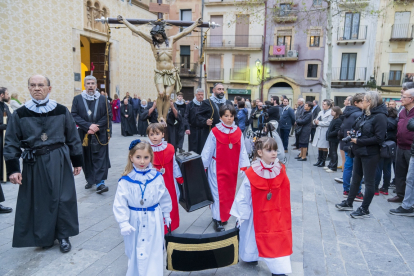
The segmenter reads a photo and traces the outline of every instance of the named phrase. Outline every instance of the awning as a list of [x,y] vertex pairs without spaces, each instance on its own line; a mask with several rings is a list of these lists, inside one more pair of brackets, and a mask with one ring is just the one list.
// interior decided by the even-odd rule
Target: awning
[[228,88],[227,91],[228,94],[238,94],[251,95],[251,89],[232,89]]

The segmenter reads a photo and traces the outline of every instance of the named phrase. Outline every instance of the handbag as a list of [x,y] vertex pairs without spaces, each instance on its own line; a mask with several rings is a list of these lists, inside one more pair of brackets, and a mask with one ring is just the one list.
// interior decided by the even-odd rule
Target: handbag
[[387,159],[390,158],[394,158],[396,154],[396,144],[394,141],[388,140],[390,141],[385,141],[381,144],[380,153],[380,157],[383,158]]
[[300,135],[301,131],[302,133],[303,126],[296,125],[295,129],[295,133],[296,135]]
[[208,234],[177,234],[169,232],[165,236],[167,256],[167,270],[174,271],[197,271],[209,269],[218,268],[234,265],[239,262],[239,228],[234,228],[223,232]]

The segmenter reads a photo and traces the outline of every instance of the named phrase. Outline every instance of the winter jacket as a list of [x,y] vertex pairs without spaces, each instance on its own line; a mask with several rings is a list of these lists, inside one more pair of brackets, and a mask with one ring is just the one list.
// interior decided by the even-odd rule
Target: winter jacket
[[352,145],[352,151],[355,156],[360,156],[375,155],[380,153],[380,145],[385,141],[387,126],[387,117],[388,111],[386,106],[383,104],[376,107],[371,110],[371,114],[369,116],[365,115],[359,120],[355,122],[352,126],[353,129],[357,131],[357,143]]
[[387,130],[386,141],[391,141],[389,140],[396,142],[397,138],[396,139],[397,132],[397,128],[398,122],[397,118],[395,118],[387,117]]
[[319,119],[319,122],[316,129],[315,134],[312,145],[319,148],[329,148],[329,143],[326,139],[326,133],[331,122],[333,118],[331,114],[331,109],[325,111],[320,111],[316,118],[313,118],[313,120]]
[[308,144],[311,132],[312,124],[312,115],[311,111],[304,111],[304,112],[301,117],[296,119],[296,123],[298,126],[302,126],[302,129],[299,135],[299,143],[302,144]]
[[141,100],[137,98],[133,98],[131,99],[132,105],[134,110],[139,110],[141,104]]
[[279,125],[280,129],[291,129],[291,128],[295,122],[295,116],[294,111],[291,107],[287,106],[283,106],[281,110],[281,115]]
[[[408,123],[407,128],[409,131],[414,132],[414,118],[411,118]],[[414,141],[411,146],[411,156],[414,156]]]
[[245,108],[241,109],[240,108],[237,114],[237,115],[239,122],[239,126],[242,132],[245,130],[246,125],[246,120],[248,120],[248,110]]
[[296,112],[295,117],[296,115],[296,119],[300,118],[304,113],[305,109],[304,111],[304,105],[300,106],[298,106]]
[[400,113],[399,114],[398,129],[397,134],[397,145],[400,149],[407,150],[411,149],[411,146],[413,142],[414,138],[414,133],[409,131],[407,127],[408,125],[409,120],[414,117],[414,108],[412,108],[407,115],[406,109],[402,109]]
[[326,140],[330,142],[335,142],[339,143],[340,139],[338,137],[338,133],[340,129],[342,123],[342,119],[338,117],[338,118],[332,120],[330,124],[326,133]]
[[347,136],[348,136],[347,131],[350,131],[357,118],[361,116],[363,111],[359,108],[355,106],[347,106],[341,116],[342,120],[342,125],[341,123],[339,138],[343,138]]

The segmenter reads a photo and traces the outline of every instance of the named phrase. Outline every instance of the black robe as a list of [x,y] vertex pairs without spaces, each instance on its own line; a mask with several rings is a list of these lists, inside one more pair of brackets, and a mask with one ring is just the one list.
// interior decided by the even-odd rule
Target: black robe
[[[7,168],[4,168],[3,163],[3,146],[4,142],[3,137],[7,127],[7,124],[3,124],[3,116],[4,112],[6,112],[7,118],[9,121],[11,114],[9,108],[4,102],[0,101],[0,113],[2,117],[1,116],[0,123],[0,156],[1,158],[0,163],[1,161],[0,170],[0,176],[1,182],[3,182],[3,178],[4,170]],[[3,191],[1,185],[0,186],[0,202],[4,202],[5,200]]]
[[186,130],[190,130],[190,134],[188,138],[188,151],[193,151],[199,154],[201,154],[203,147],[201,141],[201,129],[197,124],[197,115],[199,111],[200,105],[196,105],[192,100],[189,104],[187,104],[185,113],[184,117],[186,122]]
[[[123,103],[121,106],[121,132],[122,136],[133,136],[134,134],[138,134],[137,128],[134,116],[134,112],[130,103],[126,107]],[[124,116],[128,114],[128,117]]]
[[149,116],[149,109],[152,107],[153,103],[150,103],[144,108],[140,106],[139,113],[138,132],[138,134],[142,136],[146,136],[146,131],[148,127],[149,123],[147,122],[153,123],[157,123],[157,112],[156,108]]
[[186,107],[186,105],[184,102],[182,105],[178,105],[174,102],[174,106],[177,111],[177,113],[178,117],[176,118],[173,111],[172,112],[171,108],[167,118],[168,140],[167,141],[175,147],[173,148],[178,148],[182,149],[183,147],[185,131],[186,128],[184,116]]
[[[65,106],[58,104],[55,109],[45,114],[41,114],[31,111],[24,106],[16,110],[12,115],[8,123],[4,153],[8,176],[20,172],[20,166],[19,159],[22,154],[21,148],[29,149],[36,149],[61,143],[63,146],[55,149],[46,154],[37,156],[33,163],[23,159],[22,183],[19,187],[16,209],[13,242],[12,247],[39,247],[52,245],[56,238],[65,238],[77,235],[79,230],[75,184],[72,167],[81,167],[83,162],[81,141],[77,132],[75,123],[71,115]],[[47,140],[42,141],[42,134],[46,132]]]
[[[88,114],[83,101],[82,95],[81,94],[74,97],[72,107],[72,115],[75,121],[78,126],[78,130],[81,141],[83,141],[84,137],[88,130],[91,124],[95,123],[99,126],[99,130],[97,133],[99,140],[102,144],[106,144],[108,142],[107,125],[107,111],[109,115],[109,121],[110,129],[112,126],[112,112],[109,104],[107,109],[106,106],[106,99],[103,95],[99,97],[98,108],[95,119],[92,118],[94,113],[96,100],[90,101],[86,101],[91,112],[91,118],[89,118]],[[84,156],[83,169],[86,180],[89,184],[97,184],[107,179],[108,169],[111,167],[109,157],[109,149],[108,145],[100,145],[95,135],[88,135],[89,140],[88,142],[88,146],[83,147],[83,158]]]
[[[208,99],[205,99],[201,104],[197,114],[197,123],[198,125],[201,129],[201,148],[203,148],[210,132],[213,127],[220,122],[219,109],[223,104],[218,104],[216,105],[212,100]],[[213,111],[214,110],[213,119],[213,123],[210,127],[206,123],[208,119],[211,119]],[[229,105],[233,105],[231,101],[227,100],[225,104]],[[235,119],[236,125],[237,123],[237,116]]]

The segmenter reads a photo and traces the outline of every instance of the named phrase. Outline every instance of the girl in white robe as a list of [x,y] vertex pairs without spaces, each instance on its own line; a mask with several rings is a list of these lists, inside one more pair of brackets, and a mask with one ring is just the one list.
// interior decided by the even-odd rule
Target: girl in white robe
[[152,167],[153,153],[149,143],[142,142],[138,139],[131,143],[128,164],[124,172],[123,176],[119,181],[113,207],[113,211],[121,230],[121,234],[124,236],[125,252],[128,258],[128,270],[126,275],[131,276],[163,276],[163,271],[164,221],[167,226],[171,225],[170,213],[172,209],[172,204],[170,196],[165,186],[162,174]]

